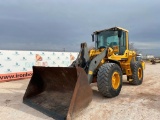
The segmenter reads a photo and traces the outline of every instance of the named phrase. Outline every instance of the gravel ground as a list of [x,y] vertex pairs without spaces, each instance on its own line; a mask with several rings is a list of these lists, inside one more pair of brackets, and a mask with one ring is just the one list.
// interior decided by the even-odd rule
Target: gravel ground
[[[138,86],[133,86],[128,84],[125,76],[123,77],[124,83],[123,81],[123,86],[121,92],[119,96],[111,99],[102,97],[98,90],[96,86],[96,84],[91,84],[91,86],[93,90],[93,99],[89,106],[85,109],[77,116],[76,120],[152,120],[160,120],[160,64],[152,65],[150,63],[146,63],[146,68],[144,72],[144,81],[142,85]],[[21,120],[43,120],[45,119],[49,120],[53,119],[32,108],[22,103],[22,99],[25,91],[28,84],[29,80],[18,80],[20,81],[16,81],[6,82],[0,83],[0,120],[14,120],[12,119]]]

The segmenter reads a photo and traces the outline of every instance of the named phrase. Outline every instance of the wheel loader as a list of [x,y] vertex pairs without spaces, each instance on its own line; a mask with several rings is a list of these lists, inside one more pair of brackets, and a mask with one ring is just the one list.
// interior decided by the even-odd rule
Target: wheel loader
[[128,30],[124,29],[120,27],[111,28],[93,32],[92,37],[92,41],[95,42],[95,47],[89,50],[86,43],[81,43],[81,49],[77,58],[69,67],[39,67],[33,66],[33,75],[30,81],[24,96],[23,98],[23,102],[28,105],[46,114],[55,119],[74,119],[78,114],[82,110],[89,105],[92,99],[92,92],[90,84],[97,81],[97,86],[100,94],[101,94],[105,97],[111,98],[119,95],[121,90],[122,84],[122,76],[126,75],[129,83],[133,85],[138,85],[142,84],[143,80],[143,71],[145,67],[145,63],[140,59],[136,59],[136,52],[129,50]]

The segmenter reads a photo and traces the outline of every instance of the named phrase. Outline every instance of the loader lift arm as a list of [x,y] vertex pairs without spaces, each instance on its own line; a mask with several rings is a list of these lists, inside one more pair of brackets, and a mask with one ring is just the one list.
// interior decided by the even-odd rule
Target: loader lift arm
[[93,74],[101,61],[106,55],[107,57],[107,51],[108,49],[106,48],[102,51],[104,52],[102,52],[91,60],[89,59],[89,55],[87,45],[87,43],[81,43],[81,49],[77,58],[73,63],[71,66],[74,67],[78,67],[76,66],[81,67],[86,71],[88,78],[88,82],[91,83],[92,83],[93,79]]

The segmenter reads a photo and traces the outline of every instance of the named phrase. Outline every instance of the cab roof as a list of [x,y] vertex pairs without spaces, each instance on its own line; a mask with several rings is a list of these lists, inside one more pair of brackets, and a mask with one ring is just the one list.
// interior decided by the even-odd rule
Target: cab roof
[[112,27],[112,28],[101,30],[96,31],[94,32],[95,34],[100,32],[112,30],[122,30],[126,32],[130,32],[129,31],[121,27]]

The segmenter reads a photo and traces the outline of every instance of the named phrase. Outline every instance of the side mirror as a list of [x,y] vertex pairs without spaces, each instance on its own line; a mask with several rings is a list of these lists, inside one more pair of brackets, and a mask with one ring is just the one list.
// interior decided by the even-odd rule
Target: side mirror
[[92,38],[92,42],[94,42],[94,34],[91,34]]
[[122,30],[118,30],[118,37],[120,38],[122,35]]

